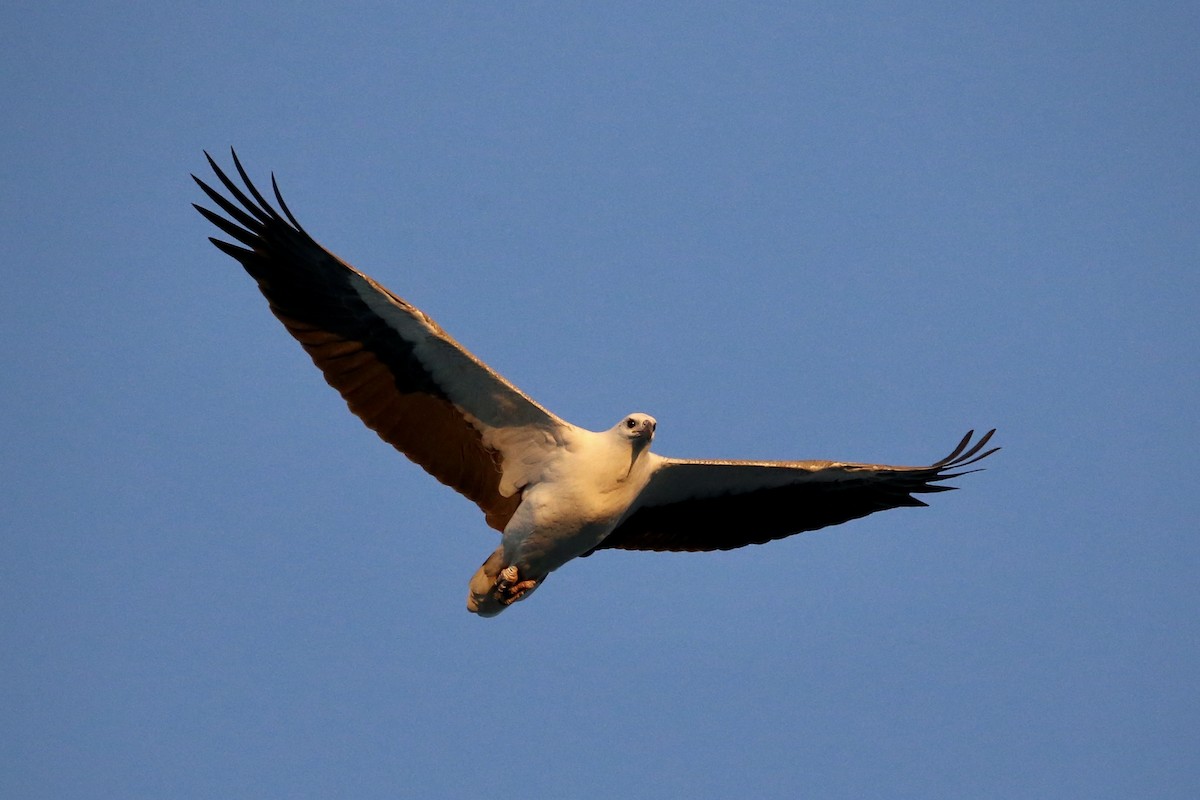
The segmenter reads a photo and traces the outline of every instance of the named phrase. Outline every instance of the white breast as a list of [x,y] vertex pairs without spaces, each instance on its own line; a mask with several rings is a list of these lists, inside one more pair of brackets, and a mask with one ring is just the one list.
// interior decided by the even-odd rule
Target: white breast
[[596,546],[615,526],[648,482],[656,456],[644,451],[635,461],[628,441],[608,434],[575,429],[566,443],[545,467],[540,480],[525,487],[522,502],[505,530],[504,543],[507,560],[534,574],[546,574]]

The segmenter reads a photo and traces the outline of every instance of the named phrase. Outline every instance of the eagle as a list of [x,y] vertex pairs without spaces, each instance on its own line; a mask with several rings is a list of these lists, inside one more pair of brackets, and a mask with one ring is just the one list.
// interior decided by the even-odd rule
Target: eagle
[[265,297],[273,314],[300,344],[355,415],[401,453],[481,508],[488,526],[502,533],[501,542],[469,580],[467,610],[486,618],[533,594],[552,572],[573,559],[609,548],[638,551],[718,551],[763,543],[841,523],[887,509],[927,505],[915,495],[951,490],[945,481],[976,470],[968,468],[1000,449],[986,449],[995,429],[977,438],[969,431],[949,455],[924,467],[814,460],[804,461],[695,460],[664,457],[650,450],[658,422],[647,413],[628,413],[607,431],[596,432],[573,425],[550,412],[464,348],[425,313],[331,253],[306,232],[286,205],[273,174],[270,179],[277,208],[253,185],[235,152],[230,150],[241,187],[204,152],[224,194],[193,175],[201,190],[225,216],[195,203],[195,209],[232,241],[210,237],[214,245],[240,263]]

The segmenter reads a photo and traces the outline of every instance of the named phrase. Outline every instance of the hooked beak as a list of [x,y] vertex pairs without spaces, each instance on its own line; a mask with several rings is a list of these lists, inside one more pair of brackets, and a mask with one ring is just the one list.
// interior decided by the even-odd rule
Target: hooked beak
[[652,441],[656,428],[656,424],[650,420],[642,420],[638,428],[634,434],[634,443],[635,449],[641,450]]
[[651,442],[653,438],[656,426],[654,422],[650,420],[642,420],[632,439],[633,459],[636,460],[640,453],[646,449]]

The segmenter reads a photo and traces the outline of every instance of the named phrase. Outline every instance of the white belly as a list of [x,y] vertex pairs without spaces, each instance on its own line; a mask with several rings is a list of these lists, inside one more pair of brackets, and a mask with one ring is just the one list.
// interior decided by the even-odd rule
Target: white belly
[[569,495],[551,492],[545,486],[535,486],[526,490],[523,500],[504,532],[504,547],[507,562],[518,566],[522,573],[545,575],[595,547],[615,526],[627,504],[611,504],[607,507],[590,506]]

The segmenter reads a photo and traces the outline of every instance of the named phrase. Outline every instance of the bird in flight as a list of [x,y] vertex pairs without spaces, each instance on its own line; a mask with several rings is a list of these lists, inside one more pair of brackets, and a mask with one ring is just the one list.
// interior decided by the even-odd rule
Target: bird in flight
[[574,558],[611,548],[645,551],[714,551],[761,543],[853,520],[884,509],[927,505],[915,496],[956,488],[942,484],[1000,448],[985,449],[995,430],[975,440],[970,431],[944,459],[919,467],[827,461],[752,461],[675,459],[651,452],[657,421],[645,413],[629,413],[607,431],[593,433],[552,414],[469,352],[422,311],[330,253],[303,229],[286,205],[272,175],[277,210],[252,183],[235,152],[231,154],[242,188],[205,154],[226,195],[191,176],[225,217],[197,204],[195,209],[237,244],[211,237],[213,244],[238,261],[258,285],[273,312],[362,421],[401,453],[479,506],[489,526],[502,533],[501,542],[469,581],[467,610],[489,618],[530,595],[555,570]]

